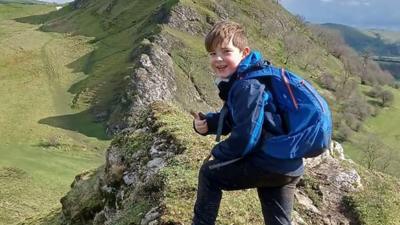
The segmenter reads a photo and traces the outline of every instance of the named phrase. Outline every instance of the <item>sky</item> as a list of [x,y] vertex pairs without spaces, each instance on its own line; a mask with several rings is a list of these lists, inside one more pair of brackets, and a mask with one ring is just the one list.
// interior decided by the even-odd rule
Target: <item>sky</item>
[[373,28],[395,30],[400,31],[400,0],[280,0],[282,5],[293,14],[300,15],[304,17],[308,21],[312,23],[338,23],[361,28]]

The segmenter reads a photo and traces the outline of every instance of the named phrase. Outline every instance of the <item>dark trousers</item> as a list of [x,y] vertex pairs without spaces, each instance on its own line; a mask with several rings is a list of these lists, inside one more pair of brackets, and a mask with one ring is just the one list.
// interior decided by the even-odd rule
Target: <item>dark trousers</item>
[[194,209],[193,225],[214,225],[217,217],[220,203],[222,196],[222,190],[237,190],[253,188],[257,188],[258,194],[261,204],[265,224],[272,225],[291,225],[291,213],[293,205],[294,192],[300,177],[292,177],[271,173],[261,170],[253,165],[247,159],[243,159],[234,163],[218,168],[210,169],[209,166],[220,162],[216,160],[209,161],[202,165],[199,174],[197,197]]

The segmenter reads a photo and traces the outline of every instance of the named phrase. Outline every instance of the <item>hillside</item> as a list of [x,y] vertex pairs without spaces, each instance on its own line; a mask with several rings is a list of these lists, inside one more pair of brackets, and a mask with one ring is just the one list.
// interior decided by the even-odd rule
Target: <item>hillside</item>
[[[17,18],[17,22],[25,24],[43,24],[40,29],[46,33],[76,37],[83,35],[92,49],[69,64],[75,73],[84,73],[85,77],[71,85],[67,92],[73,95],[71,107],[78,109],[84,109],[99,122],[106,122],[108,135],[116,135],[107,150],[104,165],[76,176],[68,193],[61,200],[62,208],[30,218],[20,224],[184,224],[189,223],[192,211],[199,165],[213,142],[209,139],[201,138],[192,131],[192,124],[188,111],[192,109],[206,111],[217,109],[221,103],[217,98],[212,75],[207,64],[208,59],[203,47],[203,37],[215,21],[225,18],[233,18],[246,26],[253,48],[258,49],[275,64],[287,67],[297,72],[318,86],[320,74],[329,74],[340,84],[347,75],[344,64],[321,46],[304,25],[274,1],[164,1],[105,1],[78,0],[59,10],[47,14]],[[299,191],[296,195],[296,213],[295,220],[297,224],[399,224],[398,211],[399,201],[397,180],[389,176],[365,170],[348,160],[344,160],[339,145],[335,144],[331,151],[315,162],[309,162],[307,174],[299,186]],[[220,224],[261,224],[260,209],[254,191],[241,191],[225,194],[219,220]],[[344,109],[357,108],[355,104],[339,102],[336,92],[318,87],[328,100],[337,121],[341,121]],[[355,85],[343,89],[342,95],[349,99],[354,93],[363,94]],[[350,81],[359,82],[359,77],[352,77]],[[387,187],[382,193],[382,185]],[[350,91],[346,97],[344,91]]]
[[84,78],[84,74],[75,72],[69,65],[73,61],[91,50],[83,37],[67,37],[61,34],[39,32],[37,25],[16,22],[14,18],[24,16],[48,13],[54,9],[54,5],[0,4],[0,135],[0,224],[5,225],[15,224],[25,218],[46,212],[58,206],[59,200],[69,189],[69,184],[75,175],[85,170],[98,167],[104,160],[103,154],[105,147],[109,144],[102,125],[92,122],[88,112],[84,108],[76,109],[71,109],[70,105],[73,97],[68,91],[69,87],[74,83]]
[[348,26],[339,24],[323,24],[323,26],[339,31],[343,36],[347,44],[352,47],[357,51],[361,53],[366,51],[370,51],[379,56],[400,56],[399,40],[394,37],[400,33],[392,33],[376,30],[362,30]]
[[[348,45],[355,49],[358,53],[362,55],[367,53],[375,58],[378,61],[380,66],[384,69],[390,71],[398,80],[400,77],[400,32],[393,32],[381,30],[364,30],[355,28],[348,26],[337,24],[323,24],[323,26],[337,31],[341,34]],[[391,62],[383,59],[386,57],[391,57],[392,60],[398,62],[396,63]]]

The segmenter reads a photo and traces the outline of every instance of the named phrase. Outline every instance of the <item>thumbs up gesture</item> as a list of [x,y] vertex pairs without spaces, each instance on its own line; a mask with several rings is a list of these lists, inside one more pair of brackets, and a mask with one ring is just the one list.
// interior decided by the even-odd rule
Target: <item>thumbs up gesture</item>
[[206,117],[203,113],[199,112],[195,112],[191,111],[191,114],[194,118],[194,127],[197,132],[201,134],[206,134],[208,131],[208,127],[206,119]]

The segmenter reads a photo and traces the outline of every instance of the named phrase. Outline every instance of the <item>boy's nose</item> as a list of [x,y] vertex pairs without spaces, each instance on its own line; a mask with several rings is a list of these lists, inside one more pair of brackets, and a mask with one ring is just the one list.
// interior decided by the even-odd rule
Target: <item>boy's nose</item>
[[222,56],[217,55],[216,60],[218,61],[222,61],[223,60]]

